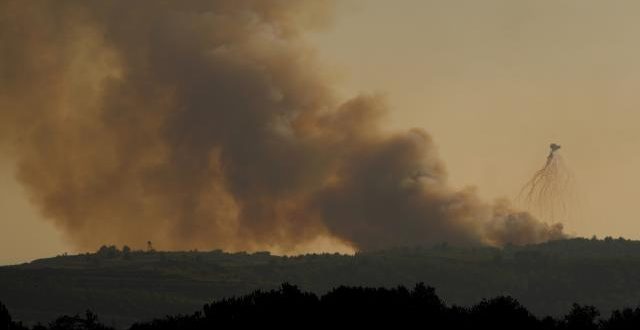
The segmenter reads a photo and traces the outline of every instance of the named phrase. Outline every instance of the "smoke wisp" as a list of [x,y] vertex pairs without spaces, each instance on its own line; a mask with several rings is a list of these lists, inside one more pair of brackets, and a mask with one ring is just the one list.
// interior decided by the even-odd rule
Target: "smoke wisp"
[[400,245],[423,245],[444,242],[455,244],[526,244],[564,237],[560,224],[546,225],[525,212],[514,211],[507,201],[484,203],[472,189],[454,191],[447,186],[446,172],[429,135],[421,129],[386,134],[382,129],[386,107],[381,97],[364,94],[342,103],[333,96],[332,88],[302,37],[304,30],[329,21],[332,7],[329,1],[198,0],[180,1],[49,1],[33,2],[0,0],[0,143],[6,152],[18,161],[18,178],[27,188],[32,200],[79,248],[93,248],[104,243],[143,245],[150,239],[157,247],[170,249],[219,248],[230,250],[280,249],[289,252],[320,237],[331,237],[362,251]]

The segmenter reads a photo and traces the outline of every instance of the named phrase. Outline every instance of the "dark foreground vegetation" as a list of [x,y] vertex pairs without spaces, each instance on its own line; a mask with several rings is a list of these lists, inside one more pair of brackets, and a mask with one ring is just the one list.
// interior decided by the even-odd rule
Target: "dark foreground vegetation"
[[421,282],[437,288],[439,296],[449,305],[470,306],[487,297],[510,296],[517,298],[530,312],[539,317],[549,315],[559,320],[571,309],[573,303],[595,306],[607,317],[613,310],[640,304],[640,242],[620,239],[572,239],[522,247],[510,246],[501,249],[488,247],[472,247],[464,248],[442,245],[418,248],[400,248],[383,251],[360,253],[354,256],[333,254],[314,254],[292,257],[274,256],[267,253],[225,253],[221,251],[181,252],[133,251],[129,249],[105,247],[94,253],[37,260],[23,265],[0,267],[0,300],[7,305],[12,316],[28,325],[49,322],[60,315],[75,315],[89,309],[96,313],[105,324],[127,327],[136,322],[177,314],[191,313],[213,299],[243,295],[248,292],[277,289],[283,283],[294,283],[304,290],[320,296],[339,286],[392,288],[401,285],[410,287]]
[[[256,291],[248,295],[216,301],[193,314],[172,316],[132,325],[130,330],[183,329],[223,329],[259,326],[263,328],[331,328],[343,326],[374,327],[449,329],[634,329],[640,328],[640,308],[615,311],[607,318],[601,319],[596,307],[574,304],[565,317],[555,318],[549,317],[539,318],[533,315],[514,298],[502,296],[482,301],[470,307],[448,306],[437,296],[433,288],[420,284],[409,290],[402,286],[390,289],[383,288],[339,287],[320,297],[312,293],[302,291],[296,286],[284,284],[277,290]],[[34,330],[105,330],[114,328],[100,323],[96,314],[88,311],[84,316],[62,316],[46,325],[39,324],[30,328]],[[0,329],[24,330],[29,329],[18,322],[14,322],[6,308],[0,303]]]

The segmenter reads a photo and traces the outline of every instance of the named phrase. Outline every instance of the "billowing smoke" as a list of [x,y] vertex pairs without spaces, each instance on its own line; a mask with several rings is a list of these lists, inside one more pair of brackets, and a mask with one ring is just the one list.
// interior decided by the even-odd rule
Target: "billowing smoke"
[[469,245],[538,242],[563,237],[562,227],[538,222],[527,213],[513,211],[505,200],[491,204],[481,201],[472,190],[454,191],[447,187],[445,169],[428,134],[419,129],[391,134],[383,131],[385,104],[379,97],[364,95],[339,103],[301,36],[305,29],[328,22],[332,8],[328,1],[202,0],[176,1],[0,1],[0,140],[5,151],[18,161],[18,179],[26,186],[32,200],[78,247],[91,248],[104,243],[143,245],[150,239],[159,248],[294,249],[320,237],[331,237],[361,250],[401,245],[427,245],[442,242]]

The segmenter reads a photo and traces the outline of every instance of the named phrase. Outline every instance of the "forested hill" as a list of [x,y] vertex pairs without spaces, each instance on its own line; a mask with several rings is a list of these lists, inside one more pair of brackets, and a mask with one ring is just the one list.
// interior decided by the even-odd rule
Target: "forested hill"
[[447,304],[470,305],[490,296],[511,295],[536,314],[557,316],[566,313],[574,302],[597,306],[605,316],[609,311],[627,306],[637,306],[640,302],[640,241],[608,238],[604,240],[588,239],[570,239],[523,247],[487,248],[460,248],[443,245],[426,248],[399,248],[385,251],[361,253],[354,256],[331,254],[315,254],[292,257],[273,256],[268,253],[178,252],[136,251],[105,247],[95,253],[37,260],[23,265],[0,267],[0,300],[8,306],[14,318],[28,322],[49,321],[60,315],[81,313],[88,309],[100,315],[104,323],[122,325],[163,315],[192,312],[213,299],[245,294],[257,289],[273,289],[285,281],[297,285],[302,289],[322,294],[339,285],[392,287],[403,284],[410,287],[419,281],[434,287]]

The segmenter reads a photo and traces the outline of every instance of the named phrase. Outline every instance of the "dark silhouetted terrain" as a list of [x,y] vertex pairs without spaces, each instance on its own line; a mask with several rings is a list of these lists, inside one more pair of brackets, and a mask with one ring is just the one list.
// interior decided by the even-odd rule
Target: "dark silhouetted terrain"
[[125,325],[154,318],[192,312],[215,299],[241,295],[258,289],[271,290],[286,282],[299,286],[301,290],[321,294],[340,286],[395,287],[399,285],[412,286],[419,281],[436,288],[446,304],[469,306],[484,298],[508,295],[515,298],[537,316],[550,315],[556,317],[566,314],[574,303],[595,306],[606,316],[614,309],[637,306],[640,301],[640,242],[608,238],[604,240],[572,239],[522,247],[509,246],[502,249],[485,247],[463,248],[440,245],[428,248],[401,248],[376,252],[360,253],[354,256],[327,254],[290,257],[273,256],[268,253],[180,252],[158,252],[126,251],[105,247],[93,254],[66,256],[37,260],[28,264],[0,267],[0,299],[9,309],[14,318],[31,324],[35,321],[48,322],[63,314],[72,315],[90,309],[98,315],[105,324]]
[[[470,307],[464,307],[445,304],[432,287],[419,283],[411,291],[403,286],[392,288],[351,287],[341,286],[321,296],[300,290],[297,286],[284,283],[278,289],[269,291],[257,290],[247,295],[216,300],[193,313],[173,315],[133,324],[131,330],[262,328],[323,329],[348,326],[358,328],[414,328],[418,327],[432,329],[525,329],[592,330],[637,329],[640,325],[640,308],[627,308],[612,312],[609,317],[601,317],[597,308],[587,305],[574,304],[563,317],[537,317],[512,297],[506,296],[484,299]],[[84,315],[63,315],[48,323],[33,326],[32,330],[107,330],[115,328],[105,325],[92,311],[86,311]],[[0,302],[0,330],[28,330],[22,322],[13,320],[6,308]]]

